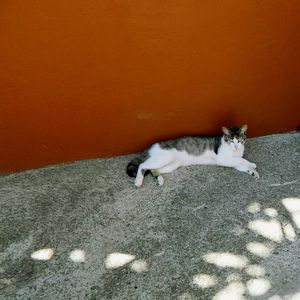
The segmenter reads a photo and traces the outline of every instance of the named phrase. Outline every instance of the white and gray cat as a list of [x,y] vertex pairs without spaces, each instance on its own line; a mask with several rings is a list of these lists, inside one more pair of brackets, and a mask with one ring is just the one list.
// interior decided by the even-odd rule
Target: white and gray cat
[[156,177],[159,185],[163,185],[164,180],[161,174],[172,172],[181,166],[196,165],[216,165],[235,168],[239,171],[248,173],[258,179],[259,175],[256,169],[256,164],[250,162],[242,157],[244,153],[244,144],[246,140],[246,136],[247,124],[240,128],[236,127],[227,128],[222,126],[223,136],[213,137],[184,137],[172,140],[168,140],[153,144],[150,148],[145,151],[138,157],[132,160],[127,167],[127,174],[131,177],[135,177],[135,186],[140,187],[143,182],[144,176],[150,171],[152,175]]

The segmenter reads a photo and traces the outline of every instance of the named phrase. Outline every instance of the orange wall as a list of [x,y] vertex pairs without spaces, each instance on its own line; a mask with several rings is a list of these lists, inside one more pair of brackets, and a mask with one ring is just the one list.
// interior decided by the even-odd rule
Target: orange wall
[[294,130],[300,121],[300,0],[283,1],[233,0],[226,1],[206,0],[72,0],[42,0],[1,0],[0,8],[0,172],[13,171],[65,161],[122,154],[142,149],[145,145],[158,139],[185,134],[207,134],[218,133],[221,125],[248,123],[251,136]]

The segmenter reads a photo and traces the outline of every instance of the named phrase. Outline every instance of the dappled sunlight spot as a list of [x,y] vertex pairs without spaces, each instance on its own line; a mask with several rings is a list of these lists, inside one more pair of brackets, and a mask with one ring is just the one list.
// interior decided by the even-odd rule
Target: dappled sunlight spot
[[250,265],[246,267],[245,272],[249,275],[253,277],[260,277],[264,276],[266,272],[265,273],[265,269],[262,266],[258,265]]
[[261,209],[261,205],[258,203],[257,202],[250,204],[247,208],[248,212],[252,213],[255,214],[253,213],[258,213]]
[[147,271],[148,268],[147,263],[146,261],[142,260],[137,260],[133,262],[130,267],[132,270],[138,273],[141,273]]
[[206,274],[198,274],[193,277],[193,284],[197,286],[197,287],[204,288],[208,288],[213,286],[217,284],[217,279],[215,276]]
[[221,267],[230,267],[240,269],[244,268],[248,263],[248,261],[247,257],[230,253],[216,252],[212,252],[214,253],[210,253],[203,255],[203,259],[207,262],[215,265]]
[[282,200],[282,202],[285,207],[291,215],[294,222],[299,229],[300,227],[300,199],[298,198],[286,198]]
[[119,268],[120,267],[125,265],[129,263],[136,258],[135,257],[135,256],[129,254],[119,253],[113,253],[108,255],[105,261],[105,264],[106,268],[111,269]]
[[267,208],[265,209],[264,210],[264,214],[270,217],[277,217],[278,215],[278,211],[276,209],[272,208]]
[[249,221],[248,228],[254,232],[263,236],[264,237],[276,242],[281,242],[283,238],[283,234],[281,229],[281,225],[278,221],[274,219],[267,221],[262,219],[258,219],[250,222]]
[[70,256],[69,256],[72,261],[75,262],[85,262],[85,252],[83,250],[79,249],[74,249],[76,250],[71,251]]
[[283,226],[283,231],[285,236],[287,240],[291,241],[295,241],[297,236],[296,235],[296,234],[293,227],[290,223],[287,223],[287,224]]
[[282,202],[286,209],[290,212],[295,212],[300,211],[300,199],[298,198],[285,198],[281,200],[283,201]]
[[46,261],[51,259],[54,253],[54,251],[50,248],[44,248],[46,249],[41,249],[32,253],[31,256],[31,258],[35,260],[39,260]]
[[271,255],[273,250],[273,248],[272,247],[265,244],[266,243],[254,242],[249,242],[246,246],[247,250],[253,254],[260,257],[267,257]]
[[251,296],[259,296],[264,294],[270,289],[271,285],[270,281],[264,278],[259,278],[255,279],[252,279],[247,282],[247,287],[248,291]]
[[217,293],[212,299],[215,300],[240,300],[245,299],[243,295],[244,295],[245,291],[245,287],[243,283],[239,282],[232,282],[226,287]]
[[237,273],[233,273],[229,275],[228,275],[226,279],[227,282],[229,283],[237,281],[240,281],[241,279],[241,275]]

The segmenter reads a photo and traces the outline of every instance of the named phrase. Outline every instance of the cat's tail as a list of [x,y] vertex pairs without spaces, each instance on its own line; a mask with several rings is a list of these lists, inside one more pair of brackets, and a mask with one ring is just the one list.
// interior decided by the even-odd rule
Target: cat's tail
[[148,155],[148,154],[144,152],[145,153],[143,153],[137,157],[131,160],[127,166],[126,173],[131,177],[136,177],[139,166],[142,163],[147,159]]

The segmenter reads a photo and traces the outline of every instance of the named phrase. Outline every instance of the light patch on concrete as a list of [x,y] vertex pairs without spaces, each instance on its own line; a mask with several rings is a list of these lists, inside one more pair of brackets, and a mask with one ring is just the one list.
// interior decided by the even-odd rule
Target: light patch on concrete
[[242,279],[240,274],[236,273],[231,273],[233,274],[228,275],[226,279],[227,282],[229,283],[239,281]]
[[85,252],[83,250],[79,249],[74,249],[76,250],[71,251],[70,256],[69,256],[72,261],[78,263],[85,262]]
[[267,208],[265,209],[264,210],[264,214],[270,217],[277,217],[278,215],[278,211],[276,209],[272,208]]
[[245,272],[249,275],[253,277],[260,277],[264,276],[266,272],[264,268],[262,266],[258,265],[250,265],[246,267]]
[[255,279],[252,279],[247,282],[247,287],[248,291],[251,296],[260,296],[264,294],[271,288],[271,284],[270,281],[264,278],[259,278]]
[[278,243],[280,243],[283,239],[283,233],[281,227],[281,223],[274,219],[270,220],[267,220],[260,219],[249,222],[248,227],[249,229],[258,234],[262,235],[262,236]]
[[138,273],[140,273],[144,272],[148,270],[148,266],[146,261],[144,260],[137,260],[131,263],[130,268],[134,271]]
[[294,222],[299,229],[300,227],[300,199],[298,198],[286,198],[282,200],[282,202],[285,207],[291,215]]
[[119,253],[113,253],[108,255],[105,261],[105,267],[108,269],[113,269],[121,267],[129,263],[136,258],[132,255],[131,254]]
[[212,299],[215,300],[240,300],[247,299],[244,297],[245,289],[246,291],[244,284],[240,282],[232,282],[227,286],[216,294]]
[[288,223],[283,226],[283,231],[286,239],[293,242],[294,241],[295,241],[297,237],[294,229],[292,225],[290,224],[292,223]]
[[261,205],[259,203],[255,202],[251,204],[247,207],[248,212],[252,213],[255,214],[253,213],[258,213],[261,209]]
[[197,287],[204,288],[208,288],[216,285],[217,283],[217,279],[214,275],[202,274],[198,274],[193,277],[193,284],[197,286]]
[[39,260],[44,261],[50,260],[53,256],[54,252],[53,249],[49,248],[44,248],[46,249],[41,249],[36,251],[31,254],[31,258],[35,260]]
[[203,255],[203,259],[207,262],[215,265],[222,268],[227,267],[235,268],[237,269],[241,269],[245,267],[248,263],[248,260],[246,256],[237,255],[230,253],[217,252],[214,252]]
[[270,246],[265,243],[255,242],[251,242],[246,245],[247,250],[253,254],[260,257],[267,257],[271,255],[273,250],[273,247]]

